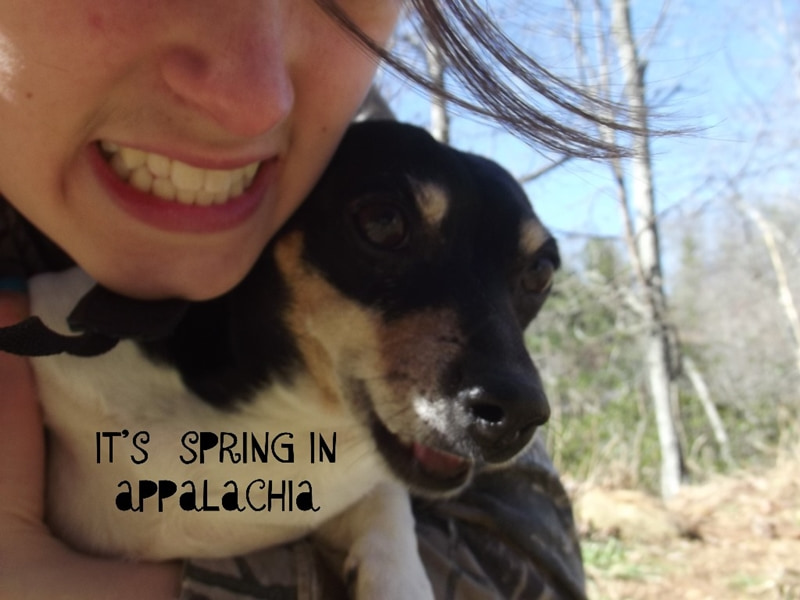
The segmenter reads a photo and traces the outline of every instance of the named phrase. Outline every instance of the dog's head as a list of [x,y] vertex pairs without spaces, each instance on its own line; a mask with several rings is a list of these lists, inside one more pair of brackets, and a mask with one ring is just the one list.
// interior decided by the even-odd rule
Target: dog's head
[[475,465],[508,462],[528,444],[536,428],[548,419],[549,409],[539,376],[524,345],[523,331],[544,304],[559,257],[556,243],[534,214],[521,188],[508,173],[491,161],[446,147],[418,128],[391,122],[367,122],[352,127],[317,187],[274,244],[274,257],[290,298],[287,321],[305,365],[335,402],[343,400],[370,431],[377,447],[396,475],[418,491],[436,493],[456,492],[468,481]]
[[418,128],[391,122],[369,122],[352,126],[310,197],[280,232],[244,281],[228,294],[213,301],[193,304],[170,337],[141,345],[152,358],[175,366],[186,385],[204,400],[226,410],[254,400],[274,383],[293,388],[297,375],[310,375],[325,405],[310,408],[335,414],[350,412],[365,427],[392,471],[416,491],[441,494],[457,491],[468,482],[476,465],[505,463],[519,453],[550,414],[539,376],[524,345],[523,330],[543,306],[559,259],[556,243],[534,214],[521,188],[507,172],[488,160],[446,147]]

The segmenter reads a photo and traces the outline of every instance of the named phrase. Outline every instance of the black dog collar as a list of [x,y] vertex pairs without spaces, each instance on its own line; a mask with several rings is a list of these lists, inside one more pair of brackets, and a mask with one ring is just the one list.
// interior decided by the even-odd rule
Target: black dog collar
[[0,350],[24,356],[45,356],[63,353],[86,357],[99,355],[108,352],[122,339],[130,339],[136,341],[152,341],[166,337],[173,332],[183,317],[189,305],[188,300],[167,300],[151,301],[137,300],[119,295],[97,284],[80,300],[67,319],[70,330],[83,333],[74,336],[64,335],[51,330],[35,315],[11,326],[0,328]]

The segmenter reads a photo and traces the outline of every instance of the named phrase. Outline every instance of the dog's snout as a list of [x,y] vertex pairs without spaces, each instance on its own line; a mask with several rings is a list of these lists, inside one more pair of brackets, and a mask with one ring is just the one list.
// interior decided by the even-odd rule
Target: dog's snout
[[513,373],[502,373],[488,378],[462,395],[462,409],[466,414],[468,424],[468,433],[478,447],[487,462],[498,463],[511,459],[527,445],[537,428],[548,420],[550,413],[549,406],[538,379],[533,375]]

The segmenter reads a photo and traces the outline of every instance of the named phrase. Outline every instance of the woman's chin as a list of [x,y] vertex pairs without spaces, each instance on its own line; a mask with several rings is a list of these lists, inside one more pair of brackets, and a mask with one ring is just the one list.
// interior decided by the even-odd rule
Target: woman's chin
[[202,301],[211,299],[227,293],[243,279],[251,267],[251,262],[235,265],[230,265],[225,268],[211,268],[209,264],[179,269],[164,269],[163,265],[135,273],[130,272],[110,271],[105,269],[95,270],[87,269],[92,278],[105,287],[121,295],[144,300],[154,300],[170,298],[178,298],[193,301]]

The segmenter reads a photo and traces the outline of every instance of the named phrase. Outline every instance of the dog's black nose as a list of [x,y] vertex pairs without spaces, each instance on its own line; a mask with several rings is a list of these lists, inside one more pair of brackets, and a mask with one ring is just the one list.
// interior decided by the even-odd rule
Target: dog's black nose
[[468,433],[480,449],[484,459],[491,463],[499,463],[511,459],[527,445],[537,428],[548,420],[550,413],[549,405],[536,372],[512,372],[494,373],[471,379],[477,383],[460,394],[461,408],[467,418],[468,424],[467,429]]

